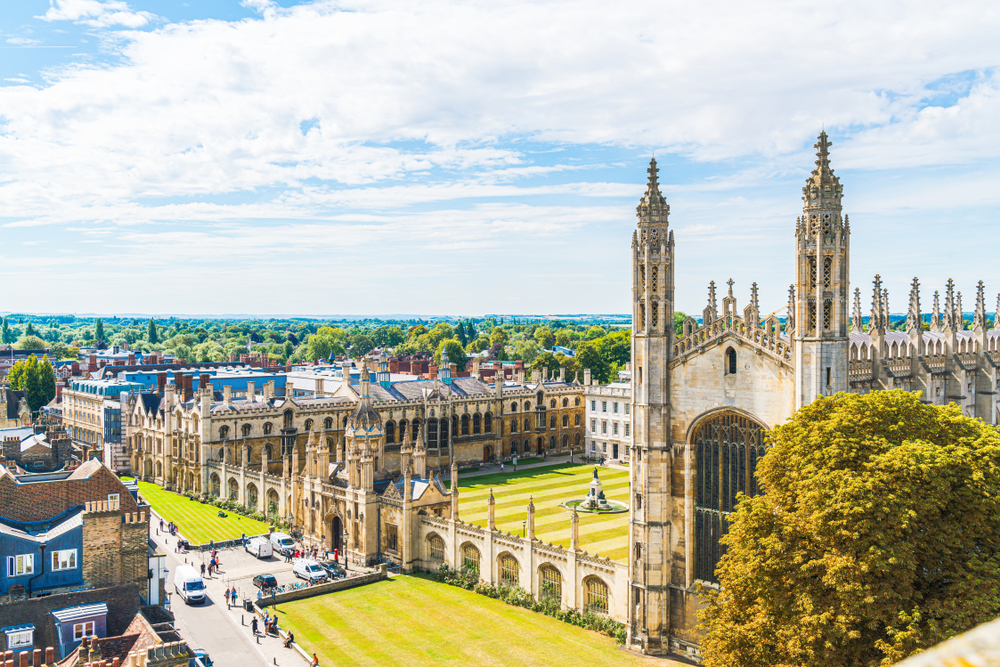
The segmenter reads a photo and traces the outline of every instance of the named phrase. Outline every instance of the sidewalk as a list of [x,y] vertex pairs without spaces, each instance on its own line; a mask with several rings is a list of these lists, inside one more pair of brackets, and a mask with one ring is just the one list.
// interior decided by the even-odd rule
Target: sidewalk
[[[569,454],[568,455],[553,456],[544,461],[535,463],[525,464],[518,464],[516,468],[516,472],[531,469],[555,465],[563,465],[571,463]],[[630,469],[628,465],[617,463],[607,463],[603,466],[588,461],[584,461],[582,456],[574,455],[572,464],[577,465],[592,465],[599,467],[626,470]],[[459,473],[459,479],[496,474],[501,472],[499,465],[492,465],[475,472]],[[515,472],[514,464],[509,463],[505,463],[503,474]]]

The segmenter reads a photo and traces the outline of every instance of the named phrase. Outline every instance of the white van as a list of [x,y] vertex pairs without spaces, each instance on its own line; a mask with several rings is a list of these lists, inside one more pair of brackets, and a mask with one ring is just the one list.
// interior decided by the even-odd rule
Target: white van
[[247,541],[245,548],[246,551],[259,559],[271,557],[273,552],[272,544],[267,540],[261,537],[255,537]]
[[297,578],[301,578],[313,583],[320,583],[326,581],[328,576],[326,570],[321,567],[317,561],[310,559],[303,558],[295,561],[293,565],[293,573]]
[[174,573],[174,585],[176,593],[188,604],[197,603],[204,603],[206,599],[206,591],[204,583],[199,573],[193,566],[185,564],[177,567]]
[[275,532],[270,537],[270,542],[274,550],[284,554],[294,551],[295,547],[295,543],[291,536],[282,532]]

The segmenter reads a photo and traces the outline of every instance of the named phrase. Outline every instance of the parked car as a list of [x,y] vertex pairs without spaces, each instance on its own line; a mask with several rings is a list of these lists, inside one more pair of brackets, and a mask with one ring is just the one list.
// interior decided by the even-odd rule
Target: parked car
[[327,572],[315,560],[302,558],[295,561],[293,565],[293,574],[298,578],[304,579],[312,583],[320,583],[326,581],[328,578]]
[[271,542],[261,537],[255,537],[247,541],[245,548],[247,552],[252,554],[259,559],[272,557],[273,549]]
[[265,592],[277,587],[277,580],[272,574],[262,574],[254,577],[252,581],[253,585]]
[[333,580],[345,577],[346,574],[343,569],[333,563],[325,561],[319,561],[318,563],[327,573],[329,579]]
[[197,603],[204,603],[206,600],[206,591],[204,583],[200,575],[193,566],[185,564],[178,567],[174,573],[174,585],[176,593],[188,604]]

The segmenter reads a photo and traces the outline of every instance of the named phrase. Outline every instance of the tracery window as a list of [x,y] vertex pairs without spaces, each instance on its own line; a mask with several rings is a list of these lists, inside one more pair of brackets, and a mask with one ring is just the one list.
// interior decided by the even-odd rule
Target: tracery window
[[645,273],[645,265],[640,263],[638,267],[639,281],[639,290],[640,294],[644,293],[646,284]]
[[434,535],[430,537],[429,543],[431,560],[438,562],[443,562],[444,558],[445,544],[443,539],[439,535]]
[[719,560],[725,552],[725,547],[718,541],[728,531],[727,516],[735,510],[737,494],[742,493],[748,496],[758,495],[760,491],[755,475],[757,463],[765,450],[765,428],[754,420],[735,412],[726,412],[700,424],[693,438],[696,459],[695,578],[717,583],[715,572]]
[[609,593],[607,585],[600,579],[596,577],[592,577],[586,581],[586,590],[585,605],[586,611],[599,614],[607,614],[609,607]]
[[513,433],[517,432],[517,420],[515,419],[511,419],[510,422],[510,429],[511,433]]
[[328,430],[332,429],[333,425],[333,421],[332,418],[328,417],[324,420],[324,429]]
[[825,257],[823,261],[823,283],[825,287],[830,287],[832,283],[832,257]]
[[463,558],[462,563],[463,570],[464,569],[478,573],[480,570],[480,552],[473,544],[467,544],[463,547],[462,554]]
[[639,305],[639,318],[638,329],[641,330],[645,328],[645,305],[641,303]]
[[832,303],[829,299],[824,301],[823,322],[823,326],[824,330],[830,330],[832,327]]
[[807,289],[812,290],[816,285],[817,272],[816,257],[809,255],[808,259]]
[[658,266],[654,265],[651,269],[651,274],[652,292],[657,292],[658,288]]
[[224,440],[228,438],[229,431],[229,427],[224,425],[220,427],[219,434],[220,439]]
[[499,559],[500,581],[501,585],[510,586],[516,586],[519,582],[519,568],[517,560],[511,554],[502,554]]
[[395,422],[391,421],[387,421],[385,424],[385,435],[387,444],[393,444],[395,441]]
[[306,431],[312,431],[314,423],[312,419],[307,419],[305,422],[304,426]]
[[553,565],[543,565],[539,571],[539,599],[553,599],[560,602],[562,598],[562,580],[560,572]]
[[492,414],[488,412],[484,414],[483,423],[483,433],[493,433]]
[[466,436],[464,435],[469,435],[469,414],[463,414],[461,420],[461,435]]
[[574,415],[574,425],[576,426],[580,426],[581,418],[579,413],[578,413]]
[[475,413],[472,420],[473,424],[471,425],[473,426],[472,433],[475,434],[481,434],[481,417],[479,413]]
[[651,329],[656,329],[658,325],[658,312],[659,308],[657,302],[653,302],[651,305]]
[[816,330],[817,317],[816,310],[816,303],[813,301],[808,301],[808,331],[813,332]]
[[266,422],[263,426],[263,431],[264,435],[269,435],[272,433],[273,429],[273,424],[269,422]]
[[242,434],[244,438],[249,437],[251,433],[251,425],[249,424],[246,424],[242,425]]

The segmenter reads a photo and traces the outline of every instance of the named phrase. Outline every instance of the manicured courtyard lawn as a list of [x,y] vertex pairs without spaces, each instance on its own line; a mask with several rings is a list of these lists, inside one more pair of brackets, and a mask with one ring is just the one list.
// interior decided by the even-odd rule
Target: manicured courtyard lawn
[[583,665],[680,667],[680,663],[642,658],[618,649],[611,638],[478,594],[421,577],[401,576],[374,584],[278,605],[279,625],[294,632],[296,642],[311,654],[316,651],[321,667],[343,665],[380,666],[454,665],[464,667],[493,664],[497,666],[536,665],[540,667],[579,667]]
[[219,509],[211,505],[189,500],[186,496],[167,491],[155,484],[139,481],[138,485],[140,494],[159,516],[168,521],[172,521],[178,526],[180,534],[192,544],[206,544],[211,540],[219,541],[240,538],[241,534],[252,535],[267,534],[268,524],[230,513],[225,519],[218,516]]
[[[487,499],[492,488],[495,499],[496,523],[499,530],[521,535],[529,498],[534,497],[536,539],[570,547],[570,511],[560,506],[563,501],[583,498],[587,493],[594,469],[594,465],[558,464],[556,465],[488,475],[459,478],[459,516],[462,520],[485,527],[487,520]],[[580,548],[623,562],[628,556],[628,512],[617,514],[592,514],[579,512]],[[600,467],[598,472],[607,498],[629,504],[628,470]]]

